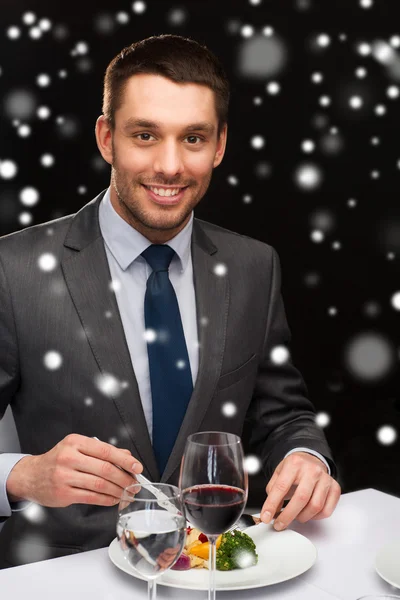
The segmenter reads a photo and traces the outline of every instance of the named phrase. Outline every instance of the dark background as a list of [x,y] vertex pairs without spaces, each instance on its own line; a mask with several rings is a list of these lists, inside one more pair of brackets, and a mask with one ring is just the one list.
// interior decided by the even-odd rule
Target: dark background
[[[135,3],[124,0],[42,1],[1,0],[0,53],[0,235],[74,212],[109,185],[109,168],[98,154],[94,136],[95,119],[101,112],[102,80],[107,63],[126,45],[154,34],[179,33],[205,44],[223,60],[232,88],[227,151],[222,165],[216,170],[209,190],[195,212],[196,216],[273,245],[280,255],[283,272],[283,295],[293,338],[291,352],[295,363],[302,372],[318,414],[337,461],[343,492],[372,487],[400,496],[398,428],[400,424],[399,369],[399,302],[392,299],[399,290],[400,216],[398,197],[399,177],[399,102],[394,87],[400,86],[400,39],[396,0],[374,0],[369,8],[361,6],[362,0],[264,0],[254,5],[248,1],[210,2],[203,0],[170,1],[148,0],[142,13],[135,12]],[[296,170],[306,163],[321,172],[322,184],[308,190],[296,180]],[[21,193],[27,187],[39,192],[36,204],[25,207]],[[241,58],[246,49],[258,72],[241,68]],[[52,23],[37,39],[31,28],[39,26],[42,18]],[[50,84],[43,88],[36,82],[40,73],[50,75]],[[260,149],[252,147],[251,138],[262,135],[266,144]],[[285,63],[273,70],[273,56],[287,55]],[[52,114],[44,120],[38,116],[38,107],[48,106]],[[302,149],[303,140],[312,140],[316,148],[309,154]],[[356,110],[349,103],[352,96],[362,98],[363,106]],[[266,90],[269,82],[280,84],[280,92],[274,95]],[[18,167],[14,177],[7,176],[7,160]],[[43,155],[50,154],[55,164],[47,167],[40,162]],[[321,33],[329,36],[329,45],[322,46],[317,43]],[[19,28],[19,38],[8,37],[11,25]],[[88,51],[76,54],[78,42],[86,42]],[[322,83],[313,83],[312,74],[317,72],[323,75]],[[245,24],[254,27],[251,37],[243,35]],[[115,15],[125,13],[130,20],[123,25]],[[33,24],[23,22],[31,11],[35,15]],[[331,99],[327,107],[319,102],[324,95]],[[387,110],[382,116],[375,112],[380,104]],[[365,77],[355,75],[360,66],[365,69]],[[263,34],[264,27],[273,27],[272,35]],[[255,39],[261,40],[259,50],[252,48]],[[25,125],[30,127],[28,136],[21,135]],[[316,229],[323,241],[313,241]],[[369,44],[363,55],[361,43]]]

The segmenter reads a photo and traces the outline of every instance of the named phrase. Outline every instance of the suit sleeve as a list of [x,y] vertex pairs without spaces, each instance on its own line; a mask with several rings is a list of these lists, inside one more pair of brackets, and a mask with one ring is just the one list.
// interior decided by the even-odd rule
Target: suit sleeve
[[[12,302],[10,291],[1,257],[0,255],[0,419],[3,417],[8,405],[11,401],[19,385],[19,365],[17,340]],[[20,299],[26,301],[29,299]]]
[[11,453],[0,453],[0,532],[5,521],[11,516],[12,512],[17,512],[26,508],[32,503],[30,501],[10,502],[8,496],[6,488],[7,479],[11,471],[18,462],[23,458],[30,455]]
[[[315,408],[307,397],[307,390],[303,378],[291,361],[289,347],[291,336],[287,322],[281,292],[281,270],[278,256],[275,250],[272,251],[271,287],[265,337],[252,401],[246,417],[250,446],[261,459],[265,475],[269,480],[280,461],[294,448],[305,447],[321,454],[328,462],[332,476],[336,477],[336,467],[333,461],[330,449],[322,429],[315,422]],[[278,347],[289,351],[287,359],[281,362],[271,352]]]
[[[19,366],[17,342],[13,310],[11,296],[3,264],[0,256],[0,419],[3,417],[7,407],[10,403],[19,385]],[[11,514],[12,507],[10,505],[6,493],[6,483],[9,472],[14,465],[24,455],[10,455],[0,452],[2,459],[0,471],[0,523]]]

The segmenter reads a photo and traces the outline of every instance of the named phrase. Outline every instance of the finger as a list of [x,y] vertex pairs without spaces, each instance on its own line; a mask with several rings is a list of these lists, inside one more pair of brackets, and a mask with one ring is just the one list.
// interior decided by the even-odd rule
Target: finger
[[287,528],[308,503],[313,495],[316,483],[313,477],[309,475],[303,477],[290,501],[275,521],[274,528],[279,531]]
[[[133,482],[132,478],[121,471],[109,463],[105,463],[118,472],[116,476],[123,479],[118,484],[113,481],[100,475],[94,475],[90,473],[85,473],[77,471],[73,471],[68,479],[68,485],[74,488],[77,488],[109,496],[116,498],[120,498],[124,489]],[[130,481],[126,486],[125,484],[125,479],[129,479]]]
[[[281,512],[284,502],[283,500],[280,505],[278,507],[275,513],[272,517],[271,521],[277,518]],[[263,512],[264,509],[263,508],[261,512]],[[260,522],[259,520],[258,522]]]
[[105,494],[95,492],[84,489],[75,488],[71,487],[68,494],[67,499],[68,503],[63,504],[66,506],[73,504],[86,504],[102,506],[114,506],[119,503],[120,499],[119,497],[110,496]]
[[279,518],[277,517],[280,515],[284,502],[283,500],[282,502],[273,516],[273,519]]
[[[290,499],[294,493],[295,489],[297,489],[293,485],[291,489],[289,492],[285,497],[278,507],[275,513],[272,517],[272,520],[277,518],[281,511],[285,501]],[[269,495],[270,491],[271,488],[276,480],[278,475],[274,474],[266,488],[267,495]],[[265,509],[263,508],[261,512]]]
[[[284,499],[279,505],[276,510],[274,514],[273,516],[272,514],[272,520],[276,519],[280,513],[282,509],[284,503]],[[266,509],[264,508],[265,504],[261,510],[261,514],[263,514],[263,511],[264,513]]]
[[274,486],[279,474],[275,471],[271,478],[266,487],[266,491],[267,495],[269,495],[271,491],[271,490]]
[[[128,449],[121,449],[123,452],[131,454],[131,451]],[[91,438],[94,439],[98,441],[102,441],[100,440],[98,440],[100,439],[96,437]]]
[[81,485],[82,477],[77,478],[77,473],[84,475],[96,476],[96,478],[105,480],[120,488],[118,495],[121,493],[121,490],[137,482],[134,473],[130,473],[109,462],[96,458],[82,454],[78,452],[74,456],[75,460],[68,465],[72,471],[69,483],[76,487],[81,487],[85,488],[87,486]]
[[281,461],[277,466],[275,469],[273,474],[266,487],[266,491],[268,495],[269,493],[275,483],[277,478],[280,474],[282,470],[285,461]]
[[92,456],[102,460],[119,466],[128,472],[139,473],[143,472],[143,466],[138,460],[123,450],[105,442],[92,438],[90,438],[76,434],[73,434],[65,439],[72,438],[70,441],[77,449],[81,453],[88,456]]
[[168,548],[163,551],[163,556],[169,557],[170,556],[175,556],[179,548],[171,547],[172,548]]
[[320,513],[313,517],[314,520],[320,520],[328,517],[332,515],[341,497],[341,489],[339,484],[334,480],[332,480],[333,482],[331,486],[323,509]]
[[285,498],[292,486],[296,481],[298,474],[298,468],[289,462],[287,462],[283,467],[274,484],[271,488],[266,501],[262,509],[261,518],[264,523],[269,523],[278,509],[282,505]]
[[312,519],[324,510],[331,487],[331,481],[328,479],[321,479],[317,484],[314,489],[312,496],[307,504],[304,509],[299,512],[296,518],[298,522],[304,523]]

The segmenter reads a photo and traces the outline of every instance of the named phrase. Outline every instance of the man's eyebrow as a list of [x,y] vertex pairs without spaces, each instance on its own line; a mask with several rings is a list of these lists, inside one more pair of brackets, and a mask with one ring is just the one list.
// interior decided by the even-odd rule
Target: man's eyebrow
[[[130,130],[136,128],[143,128],[156,130],[158,131],[162,129],[161,124],[157,122],[139,118],[130,118],[125,122],[123,127],[125,131]],[[215,126],[211,123],[207,122],[197,122],[189,125],[183,128],[186,131],[202,131],[209,134],[213,134],[215,130]]]
[[206,133],[213,134],[215,130],[215,126],[211,123],[207,122],[200,122],[192,124],[191,124],[185,128],[187,132],[188,131],[203,131]]

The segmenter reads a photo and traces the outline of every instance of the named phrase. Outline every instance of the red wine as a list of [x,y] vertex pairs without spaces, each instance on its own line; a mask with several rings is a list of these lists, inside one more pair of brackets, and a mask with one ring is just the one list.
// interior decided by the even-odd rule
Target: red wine
[[244,490],[235,487],[223,485],[204,484],[191,487],[184,490],[183,495],[186,516],[190,523],[208,535],[219,534],[224,532],[232,526],[240,516],[244,508],[246,498]]

